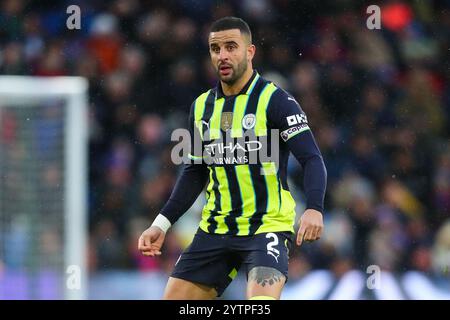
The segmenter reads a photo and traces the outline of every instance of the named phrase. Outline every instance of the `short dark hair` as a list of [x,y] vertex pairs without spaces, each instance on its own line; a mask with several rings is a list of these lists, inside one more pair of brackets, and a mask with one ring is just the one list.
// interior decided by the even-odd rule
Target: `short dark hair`
[[213,22],[210,29],[210,32],[214,32],[227,30],[232,29],[239,29],[241,33],[241,34],[245,34],[248,36],[250,44],[252,42],[252,38],[251,31],[248,25],[243,19],[237,17],[227,16],[229,17],[224,17]]

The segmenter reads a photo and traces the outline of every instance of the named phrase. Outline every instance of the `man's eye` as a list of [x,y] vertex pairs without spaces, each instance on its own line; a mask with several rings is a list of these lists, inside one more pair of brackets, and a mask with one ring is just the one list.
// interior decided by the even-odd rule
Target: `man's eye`
[[228,47],[227,45],[227,50],[230,51],[232,51],[234,48],[234,46],[230,45]]
[[216,53],[220,52],[219,51],[219,48],[218,47],[215,47],[211,48],[212,51]]

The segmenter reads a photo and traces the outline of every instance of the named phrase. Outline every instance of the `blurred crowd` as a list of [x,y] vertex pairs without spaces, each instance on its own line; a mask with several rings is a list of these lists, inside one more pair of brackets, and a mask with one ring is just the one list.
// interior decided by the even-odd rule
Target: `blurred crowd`
[[[0,74],[46,76],[72,75],[86,77],[89,81],[89,242],[89,267],[92,272],[113,269],[157,270],[169,272],[183,249],[189,242],[200,216],[201,202],[190,210],[183,226],[168,233],[161,258],[142,257],[137,250],[137,238],[151,222],[170,195],[180,168],[171,162],[171,131],[186,126],[190,104],[199,94],[216,85],[216,77],[209,60],[207,37],[210,23],[220,17],[232,15],[241,17],[249,23],[257,50],[254,65],[257,71],[294,95],[308,116],[309,122],[323,155],[328,172],[328,184],[325,206],[325,231],[322,240],[291,250],[290,278],[299,278],[311,269],[328,268],[338,275],[354,268],[365,270],[371,263],[395,272],[414,269],[445,277],[450,266],[450,89],[449,55],[450,41],[450,1],[373,1],[381,7],[382,19],[381,30],[369,30],[366,25],[368,2],[347,0],[335,1],[241,0],[237,1],[183,0],[152,1],[124,0],[45,1],[3,0],[0,5]],[[298,202],[297,213],[301,215],[303,208],[302,169],[293,158],[289,160],[289,183]],[[81,29],[69,30],[66,26],[66,7],[75,3],[81,8]]]

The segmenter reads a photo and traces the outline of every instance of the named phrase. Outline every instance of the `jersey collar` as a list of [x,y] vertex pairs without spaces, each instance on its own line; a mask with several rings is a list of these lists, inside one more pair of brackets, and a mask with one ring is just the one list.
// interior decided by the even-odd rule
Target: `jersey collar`
[[[256,83],[260,77],[257,71],[253,69],[253,73],[251,77],[246,84],[236,96],[239,95],[243,94],[250,95]],[[216,100],[221,98],[226,97],[223,92],[222,89],[221,83],[222,82],[218,81],[216,87]]]

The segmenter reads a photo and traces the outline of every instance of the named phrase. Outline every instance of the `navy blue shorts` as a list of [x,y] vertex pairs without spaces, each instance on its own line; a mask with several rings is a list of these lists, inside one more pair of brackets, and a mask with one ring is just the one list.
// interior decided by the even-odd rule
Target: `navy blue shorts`
[[220,297],[236,275],[238,270],[244,265],[246,275],[254,267],[259,266],[275,268],[285,275],[287,281],[288,273],[288,261],[289,251],[292,245],[293,234],[290,232],[285,232],[263,233],[250,236],[239,236],[210,234],[205,232],[199,228],[192,242],[181,255],[176,264],[173,272],[171,276],[215,288]]

